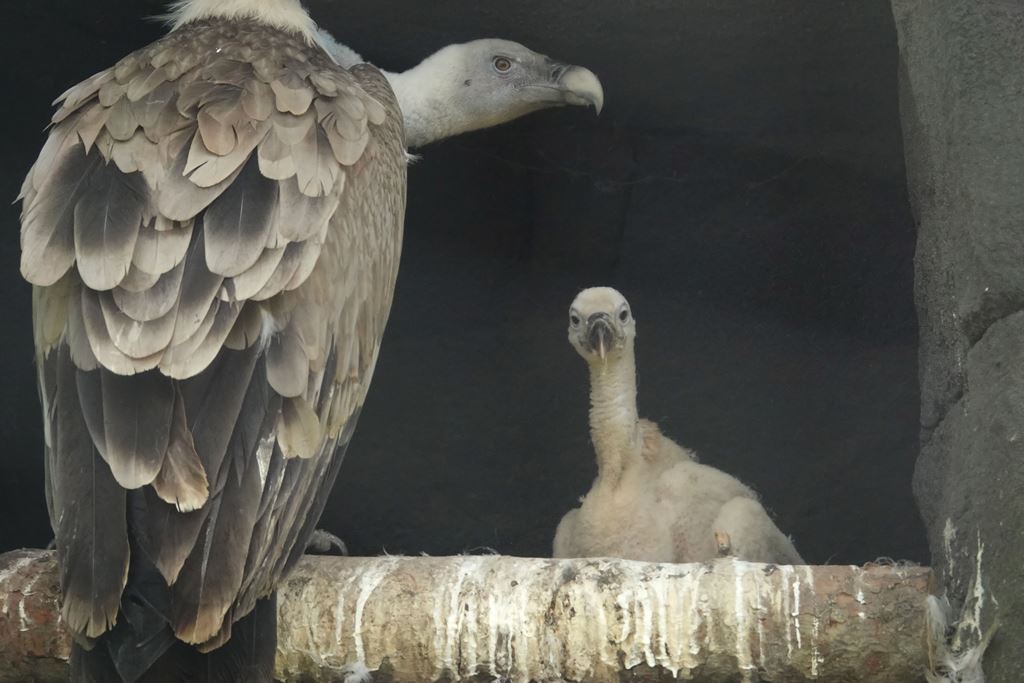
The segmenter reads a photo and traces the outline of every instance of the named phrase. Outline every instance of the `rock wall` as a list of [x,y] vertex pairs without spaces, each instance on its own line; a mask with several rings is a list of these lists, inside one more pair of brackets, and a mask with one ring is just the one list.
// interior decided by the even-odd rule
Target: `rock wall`
[[927,526],[933,561],[956,608],[964,608],[963,636],[969,644],[998,617],[1000,626],[984,664],[991,683],[1019,682],[1022,660],[1018,646],[1024,639],[1024,446],[1024,84],[1024,5],[1017,0],[892,0],[901,53],[901,105],[910,193],[918,229],[916,297],[920,324],[920,377],[922,392],[922,450],[915,473],[914,492]]

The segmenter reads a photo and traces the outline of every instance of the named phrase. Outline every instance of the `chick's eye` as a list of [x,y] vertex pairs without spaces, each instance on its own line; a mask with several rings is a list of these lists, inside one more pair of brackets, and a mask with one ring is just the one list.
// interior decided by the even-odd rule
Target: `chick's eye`
[[512,67],[512,63],[509,58],[501,56],[495,56],[492,61],[493,66],[496,71],[503,74],[508,72]]
[[573,314],[570,317],[571,324],[574,326],[578,326],[580,323],[580,319],[577,315]]
[[621,322],[625,323],[629,318],[629,313],[628,309],[622,309],[619,314],[619,318]]

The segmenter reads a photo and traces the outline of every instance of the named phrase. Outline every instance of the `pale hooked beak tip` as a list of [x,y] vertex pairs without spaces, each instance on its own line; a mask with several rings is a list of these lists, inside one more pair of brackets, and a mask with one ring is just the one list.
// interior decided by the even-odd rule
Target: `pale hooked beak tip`
[[559,78],[559,83],[565,94],[566,103],[583,106],[593,106],[597,115],[603,110],[604,96],[602,84],[596,75],[585,67],[573,65],[568,67]]
[[601,317],[589,325],[588,336],[588,345],[592,352],[596,352],[601,360],[605,360],[613,343],[613,332],[605,317]]

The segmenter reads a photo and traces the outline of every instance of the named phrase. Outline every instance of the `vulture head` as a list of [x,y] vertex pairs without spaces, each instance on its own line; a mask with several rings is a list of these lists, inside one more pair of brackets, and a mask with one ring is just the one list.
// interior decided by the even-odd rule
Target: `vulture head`
[[597,77],[586,68],[558,62],[511,41],[496,39],[482,39],[461,44],[449,45],[426,59],[412,71],[422,84],[443,95],[452,107],[452,113],[462,117],[466,126],[487,127],[503,123],[540,109],[568,105],[592,106],[599,112],[603,105],[603,90]]
[[570,307],[568,335],[570,342],[580,355],[589,363],[604,362],[632,351],[636,333],[635,321],[628,303],[621,293],[609,287],[596,287],[583,290],[577,296]]
[[[384,72],[396,94],[405,122],[407,147],[419,147],[454,135],[498,125],[542,109],[569,105],[592,106],[599,113],[603,106],[604,95],[600,81],[590,69],[557,61],[514,42],[500,39],[481,39],[444,47],[409,70],[399,73]],[[348,67],[362,61],[359,55],[321,31],[321,43],[340,65]]]

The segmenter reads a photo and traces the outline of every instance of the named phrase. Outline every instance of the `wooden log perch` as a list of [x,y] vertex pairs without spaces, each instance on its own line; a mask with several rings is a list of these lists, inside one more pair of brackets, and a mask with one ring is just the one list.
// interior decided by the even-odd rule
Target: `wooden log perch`
[[[280,590],[277,671],[281,681],[336,681],[345,666],[360,661],[387,681],[404,682],[504,679],[517,682],[562,680],[604,682],[664,680],[670,676],[705,681],[823,681],[901,683],[920,681],[926,664],[924,605],[931,575],[927,568],[879,566],[775,566],[721,559],[705,564],[666,565],[613,560],[553,560],[487,556],[444,557],[305,558]],[[0,681],[65,681],[69,642],[58,617],[55,557],[50,551],[20,551],[0,555]]]

